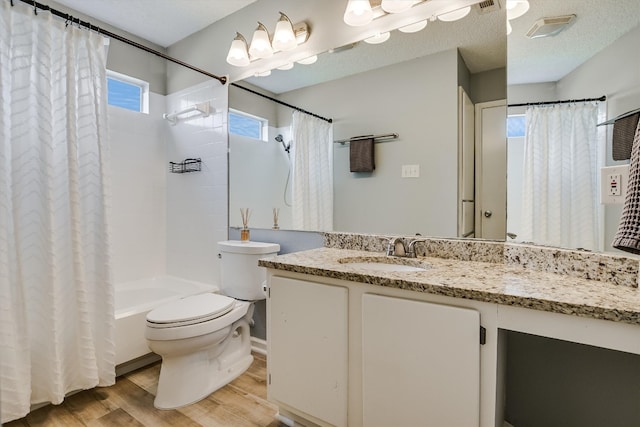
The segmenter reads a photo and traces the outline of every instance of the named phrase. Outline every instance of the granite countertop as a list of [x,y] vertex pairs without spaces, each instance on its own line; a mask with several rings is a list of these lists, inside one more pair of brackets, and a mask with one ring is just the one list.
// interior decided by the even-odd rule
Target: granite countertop
[[367,271],[338,261],[345,258],[361,258],[384,257],[385,253],[324,247],[260,260],[259,264],[264,267],[280,270],[358,282],[387,287],[521,307],[539,310],[635,324],[640,324],[640,292],[637,288],[612,284],[608,282],[528,269],[518,265],[490,262],[467,261],[432,257],[420,257],[414,260],[402,258],[400,262],[404,261],[415,264],[426,263],[429,268],[422,272]]

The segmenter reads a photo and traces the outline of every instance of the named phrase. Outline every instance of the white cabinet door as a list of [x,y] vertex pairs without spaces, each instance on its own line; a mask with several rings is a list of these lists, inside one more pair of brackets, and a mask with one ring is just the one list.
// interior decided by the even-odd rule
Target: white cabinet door
[[369,294],[365,294],[362,301],[363,353],[363,424],[367,427],[461,426],[468,427],[479,425],[480,356],[480,314],[475,310]]
[[347,288],[320,284],[287,278],[273,277],[270,284],[268,341],[269,345],[268,366],[270,382],[268,386],[269,398],[282,403],[335,426],[347,426],[348,320],[347,314],[348,294]]

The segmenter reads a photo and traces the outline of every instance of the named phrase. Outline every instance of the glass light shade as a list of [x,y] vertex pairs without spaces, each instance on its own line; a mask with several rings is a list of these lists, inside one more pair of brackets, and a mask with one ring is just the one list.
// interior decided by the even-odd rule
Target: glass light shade
[[450,12],[439,15],[438,14],[438,19],[445,22],[449,22],[456,21],[463,18],[467,15],[468,15],[472,7],[468,6],[463,8]]
[[265,26],[258,21],[258,26],[255,31],[249,48],[249,53],[252,57],[259,58],[267,58],[273,56],[273,51],[269,37],[268,33]]
[[227,63],[232,65],[241,67],[248,66],[250,62],[247,49],[247,45],[246,41],[243,36],[239,33],[237,33],[236,38],[232,42],[226,59]]
[[373,11],[368,0],[349,0],[343,17],[344,22],[348,25],[353,26],[361,26],[370,23],[373,19]]
[[382,32],[384,33],[379,33],[373,36],[366,39],[364,39],[364,42],[371,44],[380,44],[386,41],[390,38],[390,32]]
[[528,11],[530,6],[528,0],[507,0],[506,5],[507,15],[507,19],[510,20],[515,19],[523,15]]
[[416,1],[414,0],[382,0],[381,6],[384,11],[388,13],[400,13],[410,9]]
[[408,25],[398,28],[399,31],[405,33],[414,33],[420,31],[426,27],[428,23],[428,20],[424,20],[413,24]]
[[271,75],[271,70],[266,70],[268,71],[260,72],[255,74],[256,77],[265,77]]
[[288,17],[280,11],[281,16],[277,23],[276,28],[274,33],[272,45],[274,50],[286,51],[291,50],[297,47],[297,43],[292,24]]
[[305,65],[310,65],[316,62],[318,58],[317,55],[313,55],[313,56],[297,61],[297,63]]
[[292,63],[289,63],[285,64],[282,66],[276,68],[279,70],[289,70],[293,68],[294,66],[294,64]]
[[512,31],[512,27],[509,21],[510,20],[507,20],[506,25],[507,25],[507,29],[506,34],[509,35],[510,35]]

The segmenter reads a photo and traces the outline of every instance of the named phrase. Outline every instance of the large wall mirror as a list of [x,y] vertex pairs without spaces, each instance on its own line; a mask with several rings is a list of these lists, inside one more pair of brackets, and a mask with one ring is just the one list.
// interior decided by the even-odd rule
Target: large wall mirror
[[[504,29],[506,11],[496,3],[493,7],[483,8],[476,2],[468,2],[471,6],[468,15],[454,22],[446,22],[431,15],[426,28],[413,34],[392,30],[390,39],[381,44],[355,43],[333,47],[318,55],[317,63],[310,65],[296,64],[291,71],[273,70],[269,77],[251,77],[236,83],[259,90],[285,102],[333,119],[333,139],[339,141],[362,135],[398,134],[398,138],[383,139],[375,142],[375,170],[370,173],[351,173],[349,163],[350,144],[333,143],[333,231],[393,234],[416,234],[451,237],[460,235],[463,170],[470,184],[465,199],[474,200],[473,140],[466,145],[472,156],[461,161],[460,118],[461,89],[468,101],[466,124],[474,132],[474,106],[504,100],[506,96],[506,35]],[[251,115],[268,119],[268,133],[261,140],[230,134],[230,226],[241,226],[239,208],[248,207],[253,209],[250,227],[271,228],[273,208],[279,209],[279,227],[291,229],[291,161],[287,146],[296,144],[291,135],[292,109],[250,95],[232,86],[230,90],[230,107]],[[332,1],[339,23],[332,26],[337,31],[346,25],[341,20],[346,1]],[[455,2],[429,1],[415,7],[447,7]],[[495,217],[505,216],[504,197],[502,205],[494,207]],[[403,177],[403,171],[411,167],[417,176]],[[466,220],[473,222],[473,202]],[[504,239],[504,229],[499,236]]]
[[[548,105],[509,107],[510,128],[508,142],[508,225],[509,239],[570,248],[582,248],[594,251],[609,251],[620,217],[623,204],[600,204],[600,176],[602,166],[629,164],[628,160],[614,161],[612,157],[612,127],[596,125],[640,107],[640,52],[634,47],[640,45],[640,12],[637,1],[587,2],[580,0],[530,0],[530,9],[526,14],[510,22],[512,31],[508,38],[508,99],[510,105],[544,102]],[[553,21],[570,20],[566,27],[545,25]],[[607,101],[587,101],[559,104],[554,102],[603,98]],[[547,31],[560,31],[547,37],[539,36]],[[560,165],[563,171],[575,171],[571,174],[563,174],[556,165]],[[551,151],[543,154],[539,147],[547,147]],[[561,140],[569,142],[564,149],[554,148],[563,146]],[[563,122],[553,122],[562,114]]]
[[[334,140],[341,140],[360,135],[397,133],[399,138],[375,144],[376,168],[373,173],[350,173],[348,145],[334,144],[333,163],[334,193],[334,230],[371,233],[412,234],[452,237],[462,235],[465,162],[461,143],[463,99],[458,88],[462,87],[472,106],[475,140],[482,131],[481,108],[508,97],[509,105],[607,96],[606,102],[600,102],[598,120],[606,120],[640,106],[640,61],[636,46],[640,40],[640,11],[635,0],[593,3],[580,0],[529,0],[529,9],[524,15],[508,21],[511,33],[506,37],[506,1],[498,0],[496,9],[484,10],[476,3],[467,17],[455,22],[430,21],[424,30],[409,35],[393,30],[390,40],[381,45],[351,44],[320,54],[314,66],[297,65],[290,71],[274,70],[270,77],[250,77],[239,82],[286,102],[334,119]],[[280,228],[287,228],[290,217],[290,159],[286,148],[291,142],[291,110],[231,87],[230,107],[269,120],[264,142],[230,135],[230,226],[240,226],[239,207],[252,207],[251,227],[272,228],[272,209],[279,208]],[[506,130],[497,130],[508,150],[489,150],[480,157],[476,140],[473,179],[474,199],[487,180],[478,179],[478,159],[484,159],[504,182],[485,186],[487,191],[508,193],[493,209],[472,209],[475,225],[488,211],[492,218],[507,216],[499,236],[474,235],[520,241],[607,251],[621,213],[621,205],[600,205],[599,191],[593,192],[598,238],[592,248],[570,241],[566,243],[525,238],[521,223],[524,137],[506,137]],[[576,15],[571,24],[554,36],[530,38],[526,35],[542,18]],[[629,163],[611,159],[611,126],[600,127],[596,175],[600,166]],[[420,165],[418,178],[402,178],[403,166]],[[525,116],[527,107],[504,108],[509,116]],[[344,2],[331,2],[340,21]],[[536,220],[545,221],[539,210]],[[593,182],[600,184],[598,175]]]

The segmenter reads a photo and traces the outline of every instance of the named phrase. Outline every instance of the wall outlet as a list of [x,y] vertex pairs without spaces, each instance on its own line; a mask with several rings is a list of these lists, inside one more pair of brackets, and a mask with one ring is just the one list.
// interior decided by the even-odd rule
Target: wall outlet
[[404,178],[418,178],[420,175],[420,165],[402,165],[402,170],[401,177]]
[[618,174],[608,174],[607,179],[605,183],[607,190],[608,196],[621,196],[621,174],[617,173]]
[[625,199],[629,175],[629,164],[625,165],[605,167],[601,168],[601,183],[600,200],[601,204],[623,204]]

